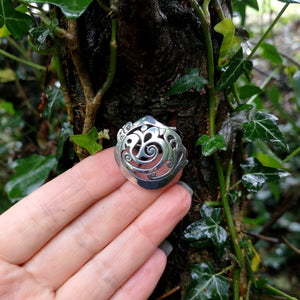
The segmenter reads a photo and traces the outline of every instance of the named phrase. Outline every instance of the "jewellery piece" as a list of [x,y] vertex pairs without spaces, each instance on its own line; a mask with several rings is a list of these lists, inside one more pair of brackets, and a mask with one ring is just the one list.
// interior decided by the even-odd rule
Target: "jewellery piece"
[[166,126],[157,121],[152,116],[145,116],[134,123],[130,122],[126,123],[118,132],[117,137],[117,144],[115,150],[115,159],[123,174],[132,182],[146,189],[158,189],[163,187],[169,183],[176,175],[188,162],[186,158],[186,150],[181,141],[180,137],[175,131],[176,128]]

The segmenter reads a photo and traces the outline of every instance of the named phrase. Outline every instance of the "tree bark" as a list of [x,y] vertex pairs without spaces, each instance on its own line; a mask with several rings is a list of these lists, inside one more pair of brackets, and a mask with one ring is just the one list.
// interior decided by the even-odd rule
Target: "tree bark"
[[[228,265],[228,261],[224,258],[217,264],[210,248],[202,250],[191,249],[188,244],[181,241],[182,231],[192,222],[199,219],[198,205],[211,200],[216,201],[220,200],[214,157],[203,157],[199,148],[194,145],[200,134],[209,134],[209,112],[208,87],[200,93],[192,90],[175,96],[167,96],[168,91],[176,79],[186,74],[189,69],[198,67],[202,77],[207,78],[207,57],[205,41],[200,20],[188,1],[166,0],[114,0],[111,5],[112,15],[103,10],[95,0],[77,21],[69,22],[69,28],[75,35],[75,44],[68,44],[66,53],[62,60],[65,79],[65,91],[69,96],[72,106],[72,121],[75,133],[80,134],[84,127],[87,99],[93,97],[102,86],[108,74],[110,59],[111,16],[117,19],[117,67],[113,82],[101,100],[96,117],[95,126],[100,130],[109,129],[110,141],[104,141],[104,147],[115,146],[117,130],[129,121],[133,122],[146,115],[151,115],[160,122],[169,126],[175,126],[182,137],[183,143],[187,149],[189,163],[184,171],[182,179],[190,185],[194,191],[193,205],[189,214],[182,223],[178,225],[169,238],[174,247],[165,274],[152,298],[154,298],[179,285],[182,289],[167,299],[180,299],[188,285],[187,264],[198,263],[206,259],[212,261],[217,270]],[[228,150],[221,155],[224,167],[234,157],[234,173],[237,177],[240,154],[238,150],[239,130],[227,125],[230,108],[222,92],[217,95],[218,101],[216,109],[216,131],[225,130],[231,142]],[[222,36],[212,29],[220,20],[215,0],[210,2],[209,9],[211,20],[210,31],[214,49],[214,57],[216,66]],[[242,216],[243,202],[234,212],[240,235],[242,230]],[[225,14],[230,17],[229,1],[219,1]],[[217,68],[214,73],[217,81],[219,74]]]

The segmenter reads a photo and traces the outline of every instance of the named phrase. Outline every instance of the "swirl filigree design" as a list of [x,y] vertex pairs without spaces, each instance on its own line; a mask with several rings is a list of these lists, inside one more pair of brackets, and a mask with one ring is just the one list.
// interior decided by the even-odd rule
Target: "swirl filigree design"
[[115,150],[115,158],[121,170],[128,179],[146,189],[158,189],[168,184],[187,163],[186,156],[186,149],[182,144],[181,139],[178,134],[174,131],[175,128],[165,126],[157,121],[152,116],[146,116],[133,123],[129,122],[120,129],[117,136],[117,144]]

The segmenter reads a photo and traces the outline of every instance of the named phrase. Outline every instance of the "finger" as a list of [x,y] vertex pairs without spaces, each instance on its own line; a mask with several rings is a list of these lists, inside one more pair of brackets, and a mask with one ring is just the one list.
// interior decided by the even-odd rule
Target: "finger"
[[0,228],[6,228],[0,231],[0,257],[4,258],[8,261],[15,264],[21,264],[26,261],[36,252],[50,239],[66,225],[99,199],[112,192],[126,180],[120,171],[114,160],[113,155],[114,148],[110,148],[99,153],[84,160],[71,169],[40,188],[22,200],[6,212],[0,218]]
[[166,191],[113,241],[85,265],[60,288],[56,291],[58,299],[72,299],[75,297],[79,299],[108,299],[152,254],[160,243],[172,230],[187,212],[190,206],[191,198],[190,194],[183,187],[176,184]]
[[[163,193],[164,189],[156,190],[146,190],[134,185],[131,182],[127,181],[118,189],[97,202],[65,228],[47,244],[33,257],[24,265],[24,268],[46,285],[56,290],[61,285],[83,265],[117,236],[121,232],[158,197]],[[175,180],[177,181],[180,175],[179,173]]]
[[112,300],[137,299],[141,300],[148,299],[151,294],[156,286],[165,268],[167,260],[165,253],[161,250],[157,249],[145,263],[130,277],[128,281],[124,283],[122,287],[109,299]]

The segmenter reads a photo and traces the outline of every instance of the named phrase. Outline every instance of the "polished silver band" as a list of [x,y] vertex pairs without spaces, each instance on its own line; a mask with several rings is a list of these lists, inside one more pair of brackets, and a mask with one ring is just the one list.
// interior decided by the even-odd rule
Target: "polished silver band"
[[131,181],[146,189],[158,189],[163,187],[169,183],[176,175],[188,162],[186,158],[186,150],[181,141],[180,137],[175,131],[175,127],[168,127],[160,123],[150,116],[145,116],[134,123],[130,122],[126,123],[118,132],[117,139],[117,144],[115,150],[115,159],[123,174]]

